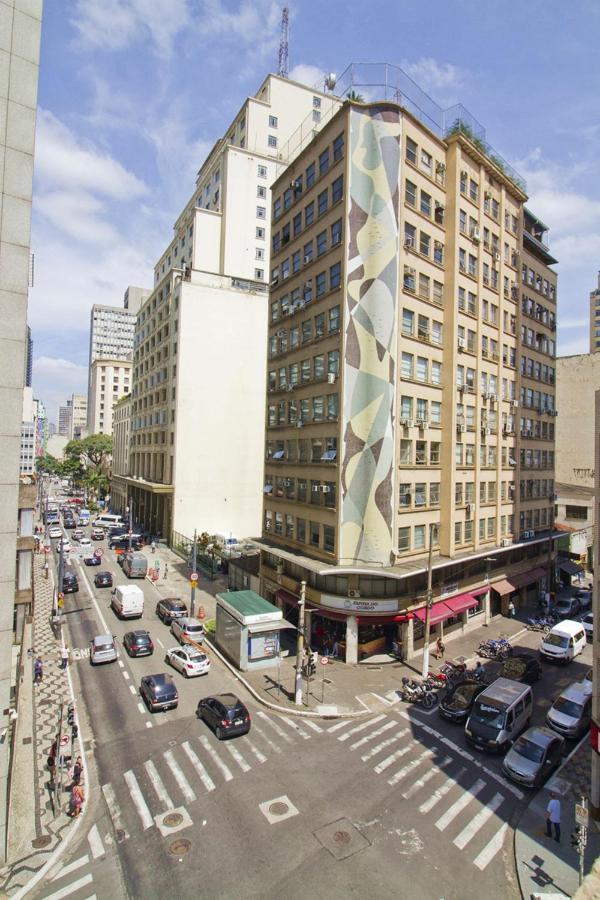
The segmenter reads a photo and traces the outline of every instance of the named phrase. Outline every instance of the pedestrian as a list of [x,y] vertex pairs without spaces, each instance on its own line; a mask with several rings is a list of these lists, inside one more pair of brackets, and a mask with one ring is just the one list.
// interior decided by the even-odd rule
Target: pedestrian
[[154,540],[152,540],[151,545],[151,553],[154,554],[155,554],[156,550],[156,544]]
[[169,564],[165,563],[164,573],[163,575],[163,579],[164,581],[167,577],[168,571],[168,565]]
[[436,642],[434,655],[436,656],[436,659],[438,659],[444,655],[445,651],[445,645],[443,641],[441,636],[438,636]]
[[47,580],[49,576],[49,565],[47,559],[46,560],[43,565],[44,575],[45,579]]
[[546,812],[546,837],[552,837],[552,826],[554,829],[554,837],[555,841],[560,842],[560,831],[561,809],[560,800],[555,792],[551,792],[550,796],[551,798],[548,804]]
[[61,659],[61,663],[60,668],[64,670],[67,668],[69,659],[69,649],[63,644],[60,651]]
[[78,756],[73,767],[73,784],[77,786],[81,784],[80,783],[83,771],[83,765],[82,760],[80,756]]
[[77,818],[81,812],[81,808],[85,799],[83,788],[80,785],[76,784],[72,787],[70,803],[70,811],[69,813],[72,818]]
[[510,618],[514,618],[516,613],[516,609],[514,603],[511,598],[508,604],[508,614]]
[[43,663],[41,657],[38,656],[34,662],[34,684],[38,685],[42,682],[43,676]]

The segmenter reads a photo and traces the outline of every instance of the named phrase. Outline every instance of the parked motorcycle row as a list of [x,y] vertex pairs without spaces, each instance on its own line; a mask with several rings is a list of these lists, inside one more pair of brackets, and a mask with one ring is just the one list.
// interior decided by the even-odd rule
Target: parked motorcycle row
[[448,691],[452,689],[459,683],[466,680],[484,682],[483,670],[468,670],[465,664],[447,659],[437,672],[429,672],[427,679],[413,679],[406,677],[402,677],[402,689],[399,694],[404,702],[417,704],[426,709],[432,709],[439,701],[439,696],[437,692],[441,689]]

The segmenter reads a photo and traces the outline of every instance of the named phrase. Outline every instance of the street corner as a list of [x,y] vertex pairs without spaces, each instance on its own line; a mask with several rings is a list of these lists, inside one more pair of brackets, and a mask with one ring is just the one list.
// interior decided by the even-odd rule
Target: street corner
[[262,813],[270,824],[277,824],[295,816],[299,815],[299,810],[294,806],[286,795],[284,795],[273,799],[259,803],[259,808]]

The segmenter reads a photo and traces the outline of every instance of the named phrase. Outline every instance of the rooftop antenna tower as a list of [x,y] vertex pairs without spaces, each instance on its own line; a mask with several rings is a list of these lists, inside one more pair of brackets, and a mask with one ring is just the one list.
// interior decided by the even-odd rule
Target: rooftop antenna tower
[[289,9],[286,5],[282,10],[281,29],[278,63],[278,75],[287,79],[289,74],[288,57],[288,41],[289,19]]

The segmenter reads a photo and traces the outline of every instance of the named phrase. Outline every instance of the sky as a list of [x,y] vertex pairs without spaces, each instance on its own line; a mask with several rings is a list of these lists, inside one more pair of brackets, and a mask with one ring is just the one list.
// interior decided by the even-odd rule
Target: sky
[[[90,309],[93,302],[120,306],[128,284],[151,287],[154,262],[171,239],[173,223],[192,192],[197,169],[245,100],[277,66],[282,3],[271,0],[45,0],[42,37],[32,227],[35,279],[28,306],[34,342],[34,393],[47,404],[51,421],[72,392],[86,392]],[[322,84],[324,72],[342,73],[351,62],[388,62],[400,66],[444,108],[460,101],[486,129],[487,140],[527,181],[530,208],[550,227],[550,249],[558,259],[558,353],[564,355],[588,351],[588,292],[596,287],[600,258],[600,74],[597,51],[600,17],[599,0],[408,0],[328,0],[290,0],[289,76],[310,85]]]

